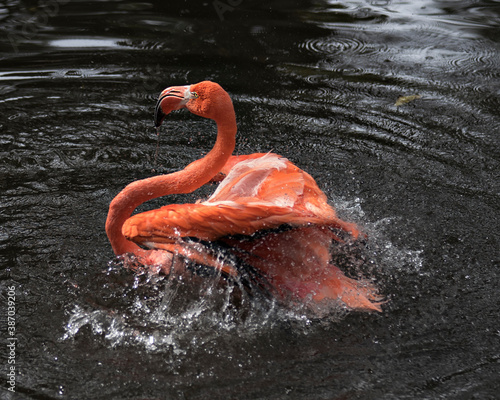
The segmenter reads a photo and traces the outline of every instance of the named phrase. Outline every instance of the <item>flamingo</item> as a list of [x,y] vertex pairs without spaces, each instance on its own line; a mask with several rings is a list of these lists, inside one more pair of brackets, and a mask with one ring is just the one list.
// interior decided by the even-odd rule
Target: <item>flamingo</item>
[[[346,308],[363,311],[381,311],[381,299],[372,283],[351,279],[331,263],[330,247],[334,241],[341,240],[334,231],[343,231],[356,238],[361,234],[355,224],[346,222],[339,218],[312,177],[282,156],[272,153],[261,153],[233,156],[237,129],[235,113],[230,96],[219,84],[207,80],[196,84],[170,87],[161,92],[155,110],[155,126],[159,129],[165,117],[172,111],[186,108],[193,114],[214,120],[217,126],[217,137],[214,147],[202,158],[193,162],[180,171],[148,178],[130,183],[111,201],[106,222],[106,231],[114,252],[118,256],[131,256],[139,264],[156,267],[158,272],[171,273],[172,269],[181,268],[175,260],[183,258],[219,271],[227,277],[237,277],[240,273],[238,263],[247,267],[280,299],[297,299],[315,305],[327,300],[341,301]],[[207,200],[189,204],[173,204],[131,216],[137,207],[148,200],[171,194],[189,193],[212,181],[220,181],[219,186]],[[238,262],[223,261],[216,249],[222,249]]]

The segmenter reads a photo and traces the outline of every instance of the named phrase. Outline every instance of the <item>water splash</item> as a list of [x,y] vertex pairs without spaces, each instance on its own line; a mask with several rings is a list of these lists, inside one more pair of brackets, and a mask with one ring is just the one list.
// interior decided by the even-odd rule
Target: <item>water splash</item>
[[[70,340],[88,332],[101,339],[110,347],[129,346],[143,348],[149,352],[167,353],[178,356],[231,337],[250,338],[269,333],[283,325],[292,326],[295,331],[307,333],[317,325],[322,326],[338,323],[349,313],[339,301],[316,305],[315,316],[308,313],[307,304],[289,304],[285,306],[267,298],[251,295],[236,284],[229,284],[219,275],[207,277],[190,274],[163,276],[144,271],[134,275],[118,263],[110,265],[109,269],[99,277],[97,287],[88,287],[90,300],[73,305],[68,312],[68,320],[64,327],[65,332],[61,340]],[[359,279],[378,279],[381,287],[392,286],[387,283],[407,273],[421,272],[422,260],[420,252],[398,248],[386,238],[383,232],[396,221],[385,219],[372,224],[368,228],[371,232],[368,246],[363,241],[338,243],[333,250],[333,261],[350,276]],[[361,199],[338,205],[342,212],[360,216],[364,215],[361,205]],[[391,293],[384,293],[389,299]]]
[[88,327],[92,334],[100,337],[112,347],[119,346],[140,346],[151,352],[171,351],[175,354],[180,354],[214,340],[220,335],[229,334],[236,331],[239,336],[250,334],[260,331],[280,320],[280,313],[274,302],[252,298],[235,285],[228,285],[221,277],[205,278],[193,275],[172,276],[168,277],[145,273],[133,276],[119,264],[110,266],[106,274],[110,281],[122,279],[124,275],[129,275],[118,287],[107,282],[96,288],[89,288],[98,292],[92,294],[93,298],[113,298],[119,300],[106,305],[91,301],[87,305],[75,304],[68,313],[69,317],[62,340],[74,339],[84,327]]

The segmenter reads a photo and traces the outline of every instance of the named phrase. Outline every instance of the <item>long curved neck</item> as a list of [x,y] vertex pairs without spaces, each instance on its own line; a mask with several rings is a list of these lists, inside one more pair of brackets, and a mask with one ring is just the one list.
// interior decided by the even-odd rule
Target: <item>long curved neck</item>
[[127,253],[136,253],[141,251],[140,247],[126,239],[122,233],[122,227],[124,223],[138,206],[147,201],[155,198],[171,194],[189,193],[209,182],[222,168],[231,155],[235,148],[236,122],[234,110],[232,106],[226,110],[223,117],[217,118],[217,139],[213,148],[205,157],[190,164],[183,170],[170,174],[157,176],[133,182],[126,186],[111,202],[106,222],[106,232],[116,255]]

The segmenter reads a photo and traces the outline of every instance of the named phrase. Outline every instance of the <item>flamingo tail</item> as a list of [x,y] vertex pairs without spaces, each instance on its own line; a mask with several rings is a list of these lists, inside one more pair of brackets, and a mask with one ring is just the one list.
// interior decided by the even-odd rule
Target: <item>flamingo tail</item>
[[361,311],[376,311],[381,312],[381,305],[383,302],[383,297],[379,295],[375,286],[366,280],[355,280],[348,277],[337,267],[330,264],[329,266],[330,272],[329,276],[321,282],[313,297],[317,303],[325,299],[339,299],[350,309]]

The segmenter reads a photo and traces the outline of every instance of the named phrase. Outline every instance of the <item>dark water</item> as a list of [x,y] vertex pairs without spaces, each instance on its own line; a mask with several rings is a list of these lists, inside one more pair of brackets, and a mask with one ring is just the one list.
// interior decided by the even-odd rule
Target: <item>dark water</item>
[[[0,253],[2,306],[1,399],[494,399],[500,395],[500,258],[499,253],[500,3],[493,1],[283,1],[183,2],[15,1],[0,4]],[[313,175],[344,218],[357,222],[369,235],[363,246],[338,250],[346,268],[375,278],[389,302],[380,316],[339,312],[323,320],[244,297],[238,306],[231,300],[236,289],[210,280],[182,281],[129,273],[115,262],[103,228],[109,202],[128,182],[153,175],[152,168],[164,173],[177,170],[204,154],[213,143],[214,125],[185,113],[172,114],[162,132],[158,163],[153,161],[157,138],[151,123],[156,96],[166,86],[193,83],[207,79],[219,82],[233,97],[239,123],[238,154],[275,150]],[[15,289],[15,351],[10,353],[7,300],[9,286]],[[153,201],[142,209],[169,202],[189,202],[214,190],[210,186],[196,194]],[[9,367],[15,366],[15,395],[7,391]],[[398,96],[422,96],[396,108]]]

